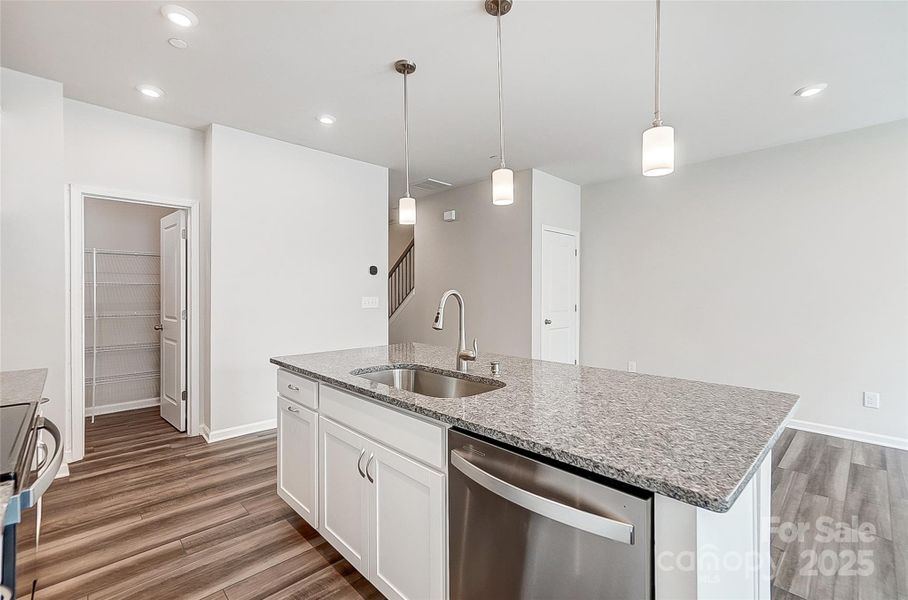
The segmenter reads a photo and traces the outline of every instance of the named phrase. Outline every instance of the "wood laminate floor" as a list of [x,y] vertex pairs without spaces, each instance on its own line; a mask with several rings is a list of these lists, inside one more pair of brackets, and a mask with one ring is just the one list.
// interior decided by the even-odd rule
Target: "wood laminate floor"
[[276,439],[274,430],[210,444],[179,433],[159,417],[157,408],[101,416],[86,424],[86,459],[70,466],[70,477],[56,481],[44,497],[42,530],[38,555],[39,585],[35,600],[186,599],[229,600],[327,598],[337,599],[382,598],[381,594],[276,495]]
[[804,535],[796,535],[794,527],[781,526],[772,537],[771,546],[774,569],[773,600],[908,600],[908,451],[899,450],[786,428],[772,453],[772,514],[782,523],[800,523]]
[[[178,433],[159,417],[156,408],[96,417],[96,423],[86,422],[86,459],[70,466],[70,477],[56,481],[45,496],[41,543],[38,558],[41,585],[34,600],[169,599],[233,600],[323,598],[381,598],[381,594],[275,494],[276,443],[274,430],[210,444]],[[908,452],[789,429],[783,434],[772,455],[772,513],[782,523],[806,523],[810,528],[799,538],[782,528],[772,537],[773,600],[908,600]],[[846,523],[844,539],[819,535],[818,518],[821,524]],[[863,522],[872,525],[877,534],[866,540],[850,537]],[[873,573],[859,576],[858,553],[864,551],[873,565]]]

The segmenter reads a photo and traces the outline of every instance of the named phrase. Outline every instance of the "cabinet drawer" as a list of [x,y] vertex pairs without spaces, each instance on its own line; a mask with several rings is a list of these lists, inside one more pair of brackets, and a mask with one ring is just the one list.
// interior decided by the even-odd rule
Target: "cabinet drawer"
[[320,389],[320,413],[334,420],[360,432],[385,445],[433,467],[439,471],[445,472],[447,464],[445,458],[446,436],[446,428],[423,420],[417,415],[409,415],[390,408],[383,407],[373,401],[337,389],[323,384]]
[[279,394],[304,406],[314,409],[318,409],[318,383],[314,381],[292,373],[283,369],[279,369],[277,373],[277,389]]

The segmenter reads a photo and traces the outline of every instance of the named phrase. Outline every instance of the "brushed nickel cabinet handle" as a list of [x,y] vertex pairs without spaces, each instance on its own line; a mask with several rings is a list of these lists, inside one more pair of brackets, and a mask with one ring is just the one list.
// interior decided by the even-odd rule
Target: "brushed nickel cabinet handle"
[[289,389],[293,391],[299,391],[300,389],[299,387],[292,384],[289,384],[287,385],[288,389]]
[[164,329],[163,325],[159,324],[155,325],[154,325],[153,329],[157,331],[160,331]]
[[363,470],[361,464],[362,459],[366,452],[365,448],[363,448],[359,456],[357,464],[357,468],[361,477],[366,477],[366,473]]
[[544,322],[545,325],[549,325],[552,324],[552,320],[550,319],[545,319]]
[[365,468],[367,480],[368,479],[373,484],[375,480],[369,472],[369,468],[372,463],[374,459],[374,453],[369,455],[370,456],[366,465],[366,470]]
[[294,406],[288,405],[287,408],[288,411],[292,413],[299,413],[299,409],[292,407]]

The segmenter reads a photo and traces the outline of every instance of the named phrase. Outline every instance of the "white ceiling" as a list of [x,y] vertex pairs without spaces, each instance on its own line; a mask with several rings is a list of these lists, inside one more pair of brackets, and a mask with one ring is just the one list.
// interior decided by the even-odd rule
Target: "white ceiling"
[[[393,168],[391,197],[397,197],[402,182],[401,81],[390,65],[399,57],[415,60],[419,68],[411,80],[411,180],[430,177],[458,184],[479,180],[496,166],[497,134],[495,21],[482,9],[482,1],[352,2],[180,2],[200,17],[198,27],[183,31],[160,16],[161,2],[2,1],[2,65],[62,82],[67,97],[197,129],[215,122]],[[675,127],[679,165],[908,117],[908,2],[667,1],[663,6],[663,109],[665,122]],[[569,2],[516,0],[513,11],[503,18],[507,152],[509,165],[516,169],[536,167],[581,185],[639,172],[640,133],[652,119],[653,2]],[[791,96],[798,87],[818,81],[829,82],[829,90],[810,100]],[[164,88],[166,96],[156,101],[142,97],[133,89],[141,82]],[[327,112],[339,118],[333,128],[320,125],[315,116]],[[174,35],[189,41],[189,49],[177,50],[166,43]]]

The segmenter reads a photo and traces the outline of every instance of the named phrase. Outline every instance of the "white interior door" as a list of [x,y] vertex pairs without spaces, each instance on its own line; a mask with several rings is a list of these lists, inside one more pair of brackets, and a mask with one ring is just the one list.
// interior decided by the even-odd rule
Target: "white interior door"
[[185,211],[179,210],[160,219],[160,320],[161,324],[160,377],[160,415],[180,431],[186,431],[186,382],[187,378],[186,355],[187,340],[186,315],[187,298],[186,289],[186,260],[187,252]]
[[544,228],[542,246],[542,295],[541,358],[545,360],[576,364],[578,357],[578,301],[579,277],[578,235],[574,232]]

